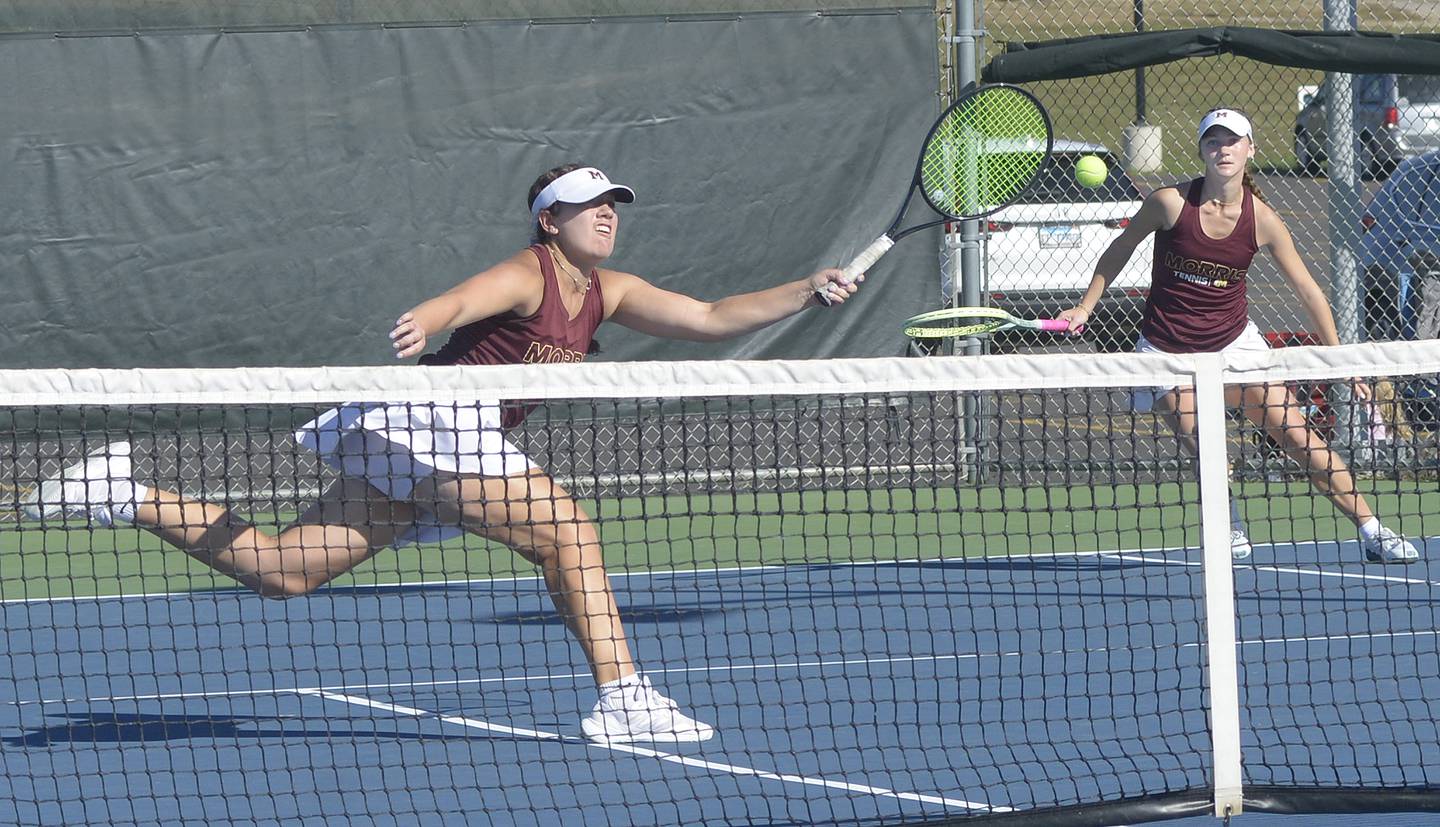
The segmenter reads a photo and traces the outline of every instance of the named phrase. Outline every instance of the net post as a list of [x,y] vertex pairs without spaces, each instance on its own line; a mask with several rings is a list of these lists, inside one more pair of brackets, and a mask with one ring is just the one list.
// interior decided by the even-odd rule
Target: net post
[[1243,813],[1243,797],[1240,746],[1236,622],[1230,538],[1228,460],[1224,390],[1224,357],[1217,353],[1194,354],[1195,384],[1204,576],[1208,678],[1209,682],[1215,816],[1221,819]]

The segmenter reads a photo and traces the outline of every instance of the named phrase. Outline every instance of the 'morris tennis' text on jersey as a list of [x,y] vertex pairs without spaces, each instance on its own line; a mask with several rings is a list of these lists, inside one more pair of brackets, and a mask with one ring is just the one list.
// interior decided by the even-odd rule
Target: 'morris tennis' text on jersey
[[1141,326],[1141,334],[1159,349],[1169,352],[1215,352],[1239,338],[1248,321],[1247,276],[1257,249],[1253,195],[1247,187],[1242,190],[1241,214],[1229,236],[1219,239],[1207,237],[1200,224],[1200,206],[1203,178],[1190,182],[1179,217],[1172,229],[1156,232],[1152,270],[1152,283]]
[[[420,357],[420,365],[479,365],[526,364],[582,361],[590,350],[595,332],[604,317],[604,305],[600,279],[592,269],[589,287],[577,316],[570,318],[563,302],[554,263],[548,248],[537,243],[529,249],[538,259],[544,282],[544,291],[539,309],[524,317],[509,311],[456,328],[440,351]],[[531,406],[504,402],[502,406],[502,428],[513,428],[522,422]]]

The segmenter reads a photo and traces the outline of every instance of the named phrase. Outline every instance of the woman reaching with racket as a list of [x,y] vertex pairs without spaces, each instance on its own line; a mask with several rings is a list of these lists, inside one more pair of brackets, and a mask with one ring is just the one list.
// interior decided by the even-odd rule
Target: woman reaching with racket
[[[1268,349],[1268,345],[1248,315],[1247,274],[1257,250],[1266,247],[1298,298],[1323,345],[1340,344],[1328,300],[1304,264],[1282,219],[1259,195],[1248,167],[1255,151],[1251,121],[1236,109],[1216,109],[1203,116],[1198,129],[1199,155],[1205,166],[1204,176],[1188,183],[1156,190],[1099,259],[1092,282],[1077,306],[1057,315],[1075,330],[1085,324],[1107,288],[1146,236],[1155,233],[1151,290],[1144,310],[1137,352],[1185,353]],[[1248,385],[1227,387],[1226,403],[1238,408],[1308,472],[1311,482],[1357,525],[1367,561],[1410,564],[1420,556],[1412,544],[1378,522],[1341,457],[1312,429],[1289,390],[1283,386]],[[1134,394],[1136,410],[1160,409],[1189,451],[1197,451],[1194,391],[1187,388],[1159,388]],[[1252,548],[1232,499],[1232,555],[1239,560],[1249,556]],[[1356,395],[1368,400],[1369,388],[1359,382]]]
[[[272,537],[222,507],[131,481],[129,443],[114,443],[37,487],[22,508],[30,519],[87,514],[106,525],[117,519],[138,525],[266,597],[306,595],[388,547],[435,541],[467,532],[501,542],[540,568],[553,601],[583,651],[599,689],[599,701],[580,726],[585,737],[599,741],[700,741],[714,734],[710,726],[689,718],[637,671],[606,573],[596,527],[573,497],[504,437],[528,413],[525,408],[495,403],[479,405],[348,405],[329,411],[297,432],[297,439],[343,475],[291,526]],[[550,170],[532,184],[528,202],[534,229],[533,245],[403,314],[389,336],[397,358],[421,354],[436,334],[453,329],[448,341],[421,363],[487,365],[581,360],[589,352],[597,325],[607,319],[659,337],[711,341],[749,333],[818,304],[822,289],[831,303],[842,303],[858,286],[838,269],[827,269],[771,289],[705,302],[664,290],[636,276],[598,267],[612,253],[621,223],[616,202],[631,203],[635,194],[592,167],[569,164]]]

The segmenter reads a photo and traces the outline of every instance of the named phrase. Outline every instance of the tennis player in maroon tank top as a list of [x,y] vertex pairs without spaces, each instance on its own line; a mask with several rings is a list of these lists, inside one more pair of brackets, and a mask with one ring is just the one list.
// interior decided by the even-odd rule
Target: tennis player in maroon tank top
[[[1058,315],[1079,329],[1146,235],[1155,234],[1151,289],[1144,313],[1137,350],[1186,353],[1268,348],[1268,344],[1248,316],[1247,276],[1257,250],[1264,248],[1270,253],[1305,310],[1320,341],[1327,346],[1340,344],[1329,302],[1301,259],[1285,223],[1260,195],[1248,166],[1256,150],[1251,123],[1242,111],[1223,108],[1206,113],[1198,127],[1199,156],[1206,166],[1204,176],[1184,184],[1158,189],[1147,198],[1131,222],[1100,257],[1091,284],[1077,306]],[[1253,385],[1227,387],[1226,403],[1239,409],[1307,470],[1313,485],[1356,524],[1367,561],[1408,564],[1419,558],[1415,546],[1380,523],[1359,491],[1344,461],[1309,424],[1292,394],[1283,386]],[[1190,451],[1197,451],[1195,402],[1193,388],[1158,388],[1134,394],[1136,410],[1159,409]],[[1253,550],[1232,498],[1232,556],[1246,559]],[[1356,395],[1368,401],[1370,388],[1357,382]]]
[[[553,601],[583,651],[599,689],[599,700],[579,728],[586,737],[598,741],[699,741],[712,737],[713,728],[686,715],[637,671],[606,574],[596,527],[570,494],[505,438],[505,430],[518,425],[528,411],[495,403],[484,405],[348,405],[329,411],[297,431],[297,440],[343,474],[292,526],[272,536],[222,507],[131,480],[129,443],[113,443],[36,491],[64,491],[51,502],[26,502],[25,512],[37,517],[53,511],[82,512],[98,520],[132,522],[267,597],[305,595],[388,547],[434,541],[467,531],[501,542],[540,567]],[[500,364],[580,361],[589,352],[597,326],[606,319],[661,337],[710,341],[743,335],[818,305],[818,291],[840,305],[859,288],[838,269],[826,269],[766,290],[705,302],[662,289],[635,275],[599,267],[612,253],[621,224],[617,204],[633,202],[635,194],[593,167],[570,164],[551,169],[534,183],[527,199],[535,236],[530,246],[400,316],[390,336],[397,358],[423,354],[432,336],[453,329],[448,341],[421,361],[428,364]]]

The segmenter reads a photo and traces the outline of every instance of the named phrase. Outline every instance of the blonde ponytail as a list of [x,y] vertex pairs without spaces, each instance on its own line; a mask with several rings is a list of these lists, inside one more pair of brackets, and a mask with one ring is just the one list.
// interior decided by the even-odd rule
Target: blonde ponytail
[[1264,203],[1269,204],[1268,200],[1261,192],[1247,163],[1247,165],[1242,180],[1242,185],[1251,193],[1253,197]]

